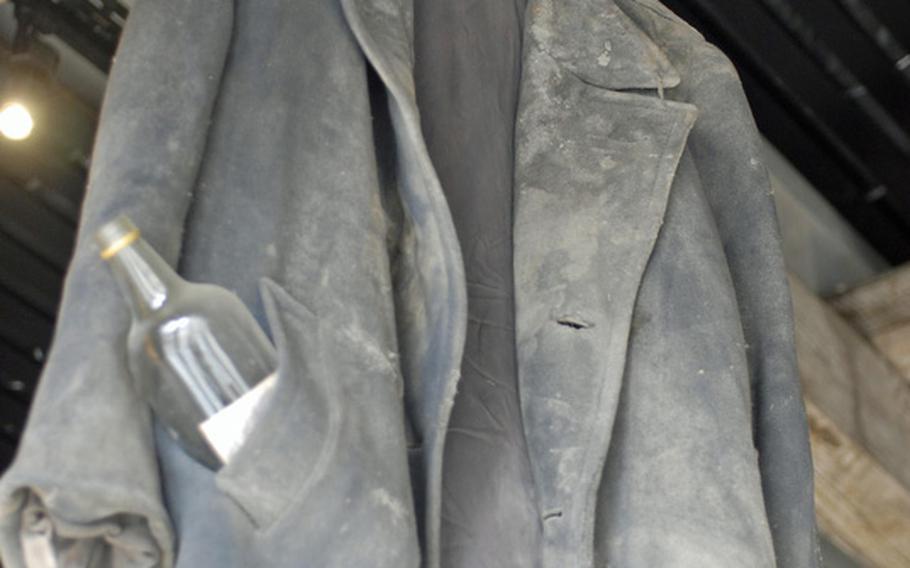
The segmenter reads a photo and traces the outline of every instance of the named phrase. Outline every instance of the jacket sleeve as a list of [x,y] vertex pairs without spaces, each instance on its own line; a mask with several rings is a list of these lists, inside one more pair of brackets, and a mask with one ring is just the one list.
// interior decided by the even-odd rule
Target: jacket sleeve
[[691,149],[702,179],[706,196],[715,217],[734,285],[745,338],[752,390],[754,443],[758,452],[764,499],[779,567],[809,567],[818,565],[813,493],[813,472],[805,411],[802,400],[795,353],[792,310],[769,179],[762,163],[761,143],[737,74],[729,60],[717,49],[702,41],[693,54],[702,63],[690,67],[693,77],[687,83],[687,98],[698,101],[700,117],[690,138]]
[[775,210],[768,174],[762,162],[761,141],[737,72],[728,58],[695,30],[656,0],[617,0],[665,49],[684,79],[679,86],[667,92],[667,96],[697,104],[700,116],[689,136],[689,145],[720,236],[735,291],[744,336],[751,383],[753,439],[758,455],[763,494],[778,568],[813,568],[819,565],[813,490],[813,472],[805,410],[802,399],[795,352],[792,309]]
[[68,566],[169,566],[174,562],[171,529],[162,501],[149,412],[127,382],[125,341],[130,318],[106,266],[100,261],[92,236],[100,224],[120,213],[127,213],[142,227],[144,235],[172,264],[178,257],[183,224],[205,143],[208,121],[217,91],[232,26],[231,3],[213,1],[143,0],[135,4],[126,27],[107,88],[75,253],[68,274],[54,340],[15,462],[0,482],[0,550],[3,566],[54,565],[65,556]]

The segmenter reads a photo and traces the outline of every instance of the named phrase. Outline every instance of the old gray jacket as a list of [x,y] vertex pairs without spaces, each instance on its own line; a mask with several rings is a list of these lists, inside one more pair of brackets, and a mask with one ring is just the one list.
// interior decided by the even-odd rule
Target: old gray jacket
[[[538,0],[449,9],[436,0],[416,6],[396,0],[139,1],[131,14],[110,80],[78,240],[52,349],[17,458],[0,483],[0,551],[5,566],[21,567],[28,557],[52,566],[130,567],[455,566],[816,566],[811,467],[795,368],[789,304],[772,204],[755,131],[736,73],[720,53],[654,0]],[[122,212],[134,218],[148,240],[189,279],[225,285],[239,293],[275,341],[280,355],[278,383],[251,438],[231,463],[214,473],[193,461],[162,434],[129,382],[124,346],[128,315],[90,238],[100,223]]]

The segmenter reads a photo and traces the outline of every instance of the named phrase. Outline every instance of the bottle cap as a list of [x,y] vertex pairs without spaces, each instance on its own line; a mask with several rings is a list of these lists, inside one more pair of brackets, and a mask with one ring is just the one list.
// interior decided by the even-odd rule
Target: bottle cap
[[138,239],[140,235],[140,231],[127,216],[121,215],[102,225],[95,234],[95,238],[101,250],[100,254],[101,258],[106,260],[111,258],[124,248],[128,246]]

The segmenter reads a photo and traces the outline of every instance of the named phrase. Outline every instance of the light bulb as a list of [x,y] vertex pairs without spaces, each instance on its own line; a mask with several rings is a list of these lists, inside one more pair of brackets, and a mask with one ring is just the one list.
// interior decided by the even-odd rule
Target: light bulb
[[26,106],[17,102],[10,102],[0,107],[0,134],[11,140],[22,140],[28,137],[32,132],[34,125],[34,121],[31,114]]

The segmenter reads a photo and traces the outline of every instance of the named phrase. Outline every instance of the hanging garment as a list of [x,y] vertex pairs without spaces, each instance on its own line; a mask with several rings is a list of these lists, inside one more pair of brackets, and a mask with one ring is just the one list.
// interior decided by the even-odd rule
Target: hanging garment
[[[127,23],[104,103],[77,243],[53,345],[16,460],[0,482],[0,555],[5,566],[170,567],[435,566],[816,567],[811,458],[795,366],[790,309],[772,203],[755,130],[737,75],[724,56],[654,0],[549,0],[410,4],[396,0],[215,1],[138,0]],[[238,293],[274,340],[279,353],[278,385],[263,402],[266,412],[232,462],[215,473],[193,461],[157,425],[130,383],[124,344],[130,317],[91,239],[99,225],[122,212],[132,216],[149,242],[189,279],[220,284]]]

